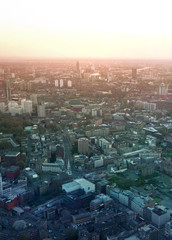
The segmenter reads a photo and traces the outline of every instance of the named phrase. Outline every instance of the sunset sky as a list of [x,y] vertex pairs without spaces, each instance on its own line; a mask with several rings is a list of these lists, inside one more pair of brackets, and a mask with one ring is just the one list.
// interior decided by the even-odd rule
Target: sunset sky
[[0,57],[46,57],[50,58],[67,57],[80,58],[84,57],[129,58],[172,58],[172,16],[171,12],[172,6],[172,0],[48,0],[3,0],[0,6]]

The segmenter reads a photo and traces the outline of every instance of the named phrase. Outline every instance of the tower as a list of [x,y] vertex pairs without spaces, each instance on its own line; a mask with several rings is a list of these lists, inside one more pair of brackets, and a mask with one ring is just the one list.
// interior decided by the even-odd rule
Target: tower
[[163,83],[159,86],[159,96],[164,97],[168,95],[168,86]]
[[5,83],[4,86],[5,84],[4,89],[5,96],[8,102],[9,100],[10,102],[11,97],[11,93],[10,84],[9,80],[7,80],[3,83]]
[[80,69],[79,61],[77,61],[76,64],[76,69],[78,73]]
[[66,172],[68,175],[72,175],[71,164],[70,166],[70,161],[68,160],[67,168]]

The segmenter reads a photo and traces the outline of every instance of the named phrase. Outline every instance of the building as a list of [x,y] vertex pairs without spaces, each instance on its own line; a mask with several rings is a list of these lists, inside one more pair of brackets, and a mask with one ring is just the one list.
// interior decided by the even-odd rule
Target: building
[[6,106],[4,102],[0,102],[0,112],[5,112],[5,110]]
[[104,159],[102,155],[98,155],[100,156],[94,156],[89,159],[92,161],[94,168],[101,167],[104,165]]
[[133,79],[137,79],[137,69],[135,68],[133,69],[132,70],[132,77]]
[[83,225],[81,224],[89,223],[91,220],[91,214],[88,212],[84,212],[86,213],[81,213],[76,215],[72,215],[73,222],[78,225]]
[[80,70],[79,60],[78,62],[77,60],[76,65],[76,71],[79,72]]
[[21,160],[21,153],[19,152],[12,152],[10,153],[5,155],[5,161],[11,162],[10,163],[11,165],[15,165],[17,162]]
[[43,163],[42,166],[42,171],[45,172],[51,172],[58,173],[62,173],[64,169],[64,162],[60,162],[56,163]]
[[45,118],[46,116],[45,104],[43,102],[42,104],[37,106],[37,113],[39,118]]
[[107,208],[109,204],[113,201],[112,198],[111,199],[108,195],[100,194],[98,195],[97,195],[95,199],[93,199],[90,203],[90,210],[93,211],[101,208],[102,206],[106,208],[106,206]]
[[12,166],[6,170],[6,177],[9,179],[13,179],[13,180],[17,178],[20,174],[20,168],[16,166]]
[[32,182],[37,181],[39,177],[38,176],[38,175],[35,171],[28,167],[24,169],[24,172],[28,180],[28,181]]
[[86,138],[80,138],[78,141],[78,152],[81,154],[87,154],[89,149],[88,144],[88,139]]
[[38,94],[32,94],[30,97],[31,102],[32,100],[33,105],[37,105],[38,104],[37,95]]
[[95,190],[95,184],[94,184],[87,180],[83,178],[79,178],[81,179],[76,179],[75,181],[80,184],[82,190],[83,188],[85,192],[85,193],[94,192]]
[[79,183],[75,181],[71,181],[73,182],[66,183],[62,185],[62,190],[66,192],[67,193],[73,192],[78,190],[82,188],[81,187]]
[[0,80],[0,97],[4,97],[5,93],[5,85],[4,80],[2,77]]
[[164,97],[168,95],[168,86],[166,86],[163,82],[159,87],[159,96]]
[[32,112],[32,101],[30,100],[22,99],[21,101],[21,105],[23,109],[23,112],[26,113],[31,114]]
[[71,105],[71,110],[75,112],[80,112],[84,109],[84,105]]
[[160,227],[164,225],[168,222],[170,221],[170,211],[169,209],[165,209],[163,210],[160,208],[157,207],[153,209],[152,214],[152,223],[156,226],[160,228]]
[[90,192],[95,192],[95,184],[94,184],[87,180],[83,178],[79,179],[75,179],[74,181],[67,183],[63,184],[62,186],[62,190],[66,192],[67,193],[68,193],[79,190],[79,189],[83,189],[86,194]]
[[59,82],[57,78],[54,83],[55,83],[55,87],[59,87]]

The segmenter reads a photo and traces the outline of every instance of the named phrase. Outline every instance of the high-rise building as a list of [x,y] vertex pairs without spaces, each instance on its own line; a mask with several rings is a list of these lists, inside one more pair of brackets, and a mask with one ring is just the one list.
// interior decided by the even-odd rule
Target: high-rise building
[[159,95],[162,96],[167,96],[168,92],[168,85],[167,87],[164,83],[160,83],[162,84],[159,86]]
[[137,78],[137,69],[135,68],[133,69],[132,70],[132,78],[135,79]]
[[59,81],[57,80],[55,80],[55,87],[59,87]]
[[32,102],[33,101],[29,100],[22,99],[21,101],[21,105],[23,109],[24,114],[25,113],[27,113],[31,114],[32,112]]
[[79,62],[78,60],[76,63],[76,69],[78,73],[80,71],[80,67]]
[[83,154],[87,154],[88,152],[89,147],[88,146],[88,139],[86,138],[80,138],[78,141],[78,152]]
[[0,97],[4,97],[5,93],[5,84],[3,78],[1,78],[0,81]]
[[37,111],[38,117],[43,118],[47,117],[46,116],[45,104],[43,102],[42,104],[37,106]]
[[73,81],[69,80],[67,82],[67,87],[72,87],[72,82]]
[[32,100],[33,105],[37,105],[38,104],[37,95],[38,94],[33,94],[30,96],[31,102]]
[[64,83],[63,79],[60,79],[60,83],[59,84],[61,89],[64,85]]

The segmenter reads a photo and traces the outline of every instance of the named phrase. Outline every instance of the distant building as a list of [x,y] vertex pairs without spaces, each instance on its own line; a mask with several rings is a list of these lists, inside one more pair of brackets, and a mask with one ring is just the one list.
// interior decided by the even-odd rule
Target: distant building
[[168,95],[168,86],[166,86],[163,82],[159,87],[159,96],[164,97]]
[[0,81],[0,97],[4,97],[5,93],[5,83],[3,78],[1,78]]
[[31,102],[32,100],[33,105],[37,105],[38,104],[37,95],[38,94],[33,94],[30,96]]
[[137,69],[135,68],[133,69],[132,70],[132,78],[135,79],[137,78]]
[[47,117],[46,116],[45,104],[43,102],[42,104],[37,106],[37,111],[38,117],[43,118]]
[[55,83],[55,87],[59,87],[59,82],[56,78]]
[[79,72],[80,70],[79,60],[78,62],[77,60],[76,65],[76,71]]
[[30,100],[22,99],[21,102],[21,107],[23,108],[23,112],[26,113],[27,113],[31,114],[32,112],[32,101]]

